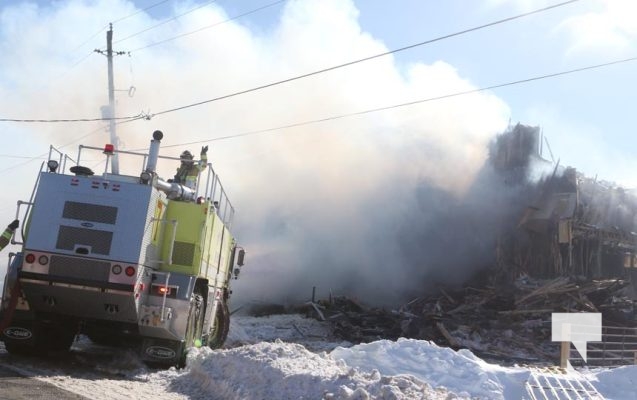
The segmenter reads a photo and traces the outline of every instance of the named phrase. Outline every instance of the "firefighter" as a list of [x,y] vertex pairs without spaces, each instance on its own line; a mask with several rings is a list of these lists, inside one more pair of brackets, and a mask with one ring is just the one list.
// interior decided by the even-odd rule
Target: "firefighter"
[[7,227],[0,237],[0,250],[4,249],[9,243],[13,234],[15,231],[19,226],[19,221],[20,220],[16,219],[7,226]]
[[186,149],[181,155],[181,164],[174,178],[173,182],[183,184],[191,189],[195,190],[199,173],[205,169],[207,165],[207,156],[208,146],[204,146],[201,148],[200,159],[197,163],[194,162],[192,153]]
[[[11,320],[13,313],[17,303],[18,294],[20,290],[20,287],[17,281],[17,270],[10,265],[5,278],[5,286],[6,290],[3,294],[4,299],[0,303],[0,328],[0,332],[3,331]],[[9,243],[14,232],[19,226],[19,221],[17,219],[10,223],[0,237],[0,250],[4,249]]]

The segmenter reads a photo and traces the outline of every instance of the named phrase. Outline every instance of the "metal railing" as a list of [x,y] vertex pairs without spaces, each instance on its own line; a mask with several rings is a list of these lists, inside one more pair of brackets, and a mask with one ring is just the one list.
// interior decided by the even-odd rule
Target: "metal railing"
[[[196,192],[198,200],[209,202],[226,226],[230,229],[233,221],[235,211],[234,207],[230,201],[217,173],[214,170],[211,163],[207,163],[206,172],[198,177]],[[49,158],[58,161],[59,165],[58,173],[65,173],[68,161],[74,165],[81,165],[82,156],[83,150],[94,150],[99,151],[106,155],[104,175],[108,173],[109,162],[114,154],[123,154],[141,157],[141,162],[139,173],[143,172],[150,154],[140,152],[120,150],[114,150],[110,153],[104,152],[104,148],[98,147],[80,145],[78,150],[77,161],[52,146],[50,147]],[[164,156],[158,155],[159,159],[181,162],[181,158],[177,157]],[[41,169],[46,171],[46,162]]]
[[602,342],[587,342],[587,359],[586,363],[572,345],[570,349],[569,359],[572,366],[581,366],[585,365],[592,366],[603,366],[607,367],[627,365],[637,365],[637,327],[616,327],[602,326]]

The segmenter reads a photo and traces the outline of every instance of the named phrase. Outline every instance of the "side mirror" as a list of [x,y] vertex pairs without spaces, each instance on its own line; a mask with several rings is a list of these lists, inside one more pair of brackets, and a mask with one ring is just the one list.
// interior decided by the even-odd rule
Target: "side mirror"
[[242,249],[239,252],[237,261],[237,265],[242,266],[244,265],[245,251],[246,250]]

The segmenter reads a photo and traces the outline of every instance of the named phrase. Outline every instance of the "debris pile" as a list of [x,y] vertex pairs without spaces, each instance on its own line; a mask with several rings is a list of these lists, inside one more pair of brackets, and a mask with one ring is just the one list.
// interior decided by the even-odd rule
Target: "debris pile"
[[[465,282],[461,289],[438,289],[437,293],[420,296],[394,310],[366,308],[349,298],[332,298],[328,301],[308,303],[307,312],[332,324],[335,333],[345,340],[355,343],[403,337],[428,340],[454,348],[468,348],[480,357],[501,362],[555,363],[559,358],[560,344],[551,341],[551,313],[578,312],[601,313],[604,327],[635,327],[637,322],[635,307],[637,296],[637,192],[626,190],[612,183],[586,177],[573,168],[560,166],[559,161],[543,159],[543,140],[540,128],[517,124],[495,139],[490,147],[489,168],[485,169],[485,183],[492,179],[498,182],[502,198],[496,198],[494,204],[508,205],[506,212],[486,213],[495,228],[491,261],[480,270],[482,282]],[[425,269],[437,271],[437,263],[426,265]],[[428,235],[419,240],[432,240]]]
[[514,285],[473,287],[468,285],[462,289],[450,290],[440,289],[438,294],[416,298],[396,309],[392,310],[365,307],[353,300],[345,297],[335,297],[329,300],[310,304],[305,310],[314,317],[328,321],[333,327],[334,335],[353,343],[369,342],[381,339],[395,339],[402,337],[427,340],[456,349],[466,348],[483,358],[500,362],[555,363],[559,358],[559,344],[551,341],[551,312],[603,312],[605,325],[622,326],[635,326],[637,321],[633,302],[622,294],[629,282],[615,279],[578,282],[572,278],[564,277],[539,281],[525,276],[515,281]]

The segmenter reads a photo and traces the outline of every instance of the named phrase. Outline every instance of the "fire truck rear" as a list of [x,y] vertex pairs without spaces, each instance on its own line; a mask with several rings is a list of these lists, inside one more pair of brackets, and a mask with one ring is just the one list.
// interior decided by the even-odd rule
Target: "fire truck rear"
[[[24,216],[22,231],[14,237],[14,243],[21,246],[20,251],[11,255],[5,283],[2,307],[2,339],[9,353],[41,354],[46,352],[68,350],[77,334],[84,334],[97,343],[119,346],[138,346],[142,358],[150,363],[184,366],[187,349],[193,346],[220,347],[228,335],[230,283],[243,264],[244,252],[237,244],[230,231],[234,210],[211,164],[202,172],[194,189],[159,177],[156,170],[159,159],[180,160],[159,155],[162,133],[155,130],[148,154],[114,150],[109,144],[104,149],[81,145],[76,161],[51,147],[49,159],[39,175],[30,201],[18,202],[18,216]],[[122,155],[138,158],[141,164],[135,175],[125,175],[115,171],[108,172],[109,160]],[[100,176],[81,164],[82,155],[96,150],[106,158],[106,169]],[[66,173],[66,164],[74,164]]]

